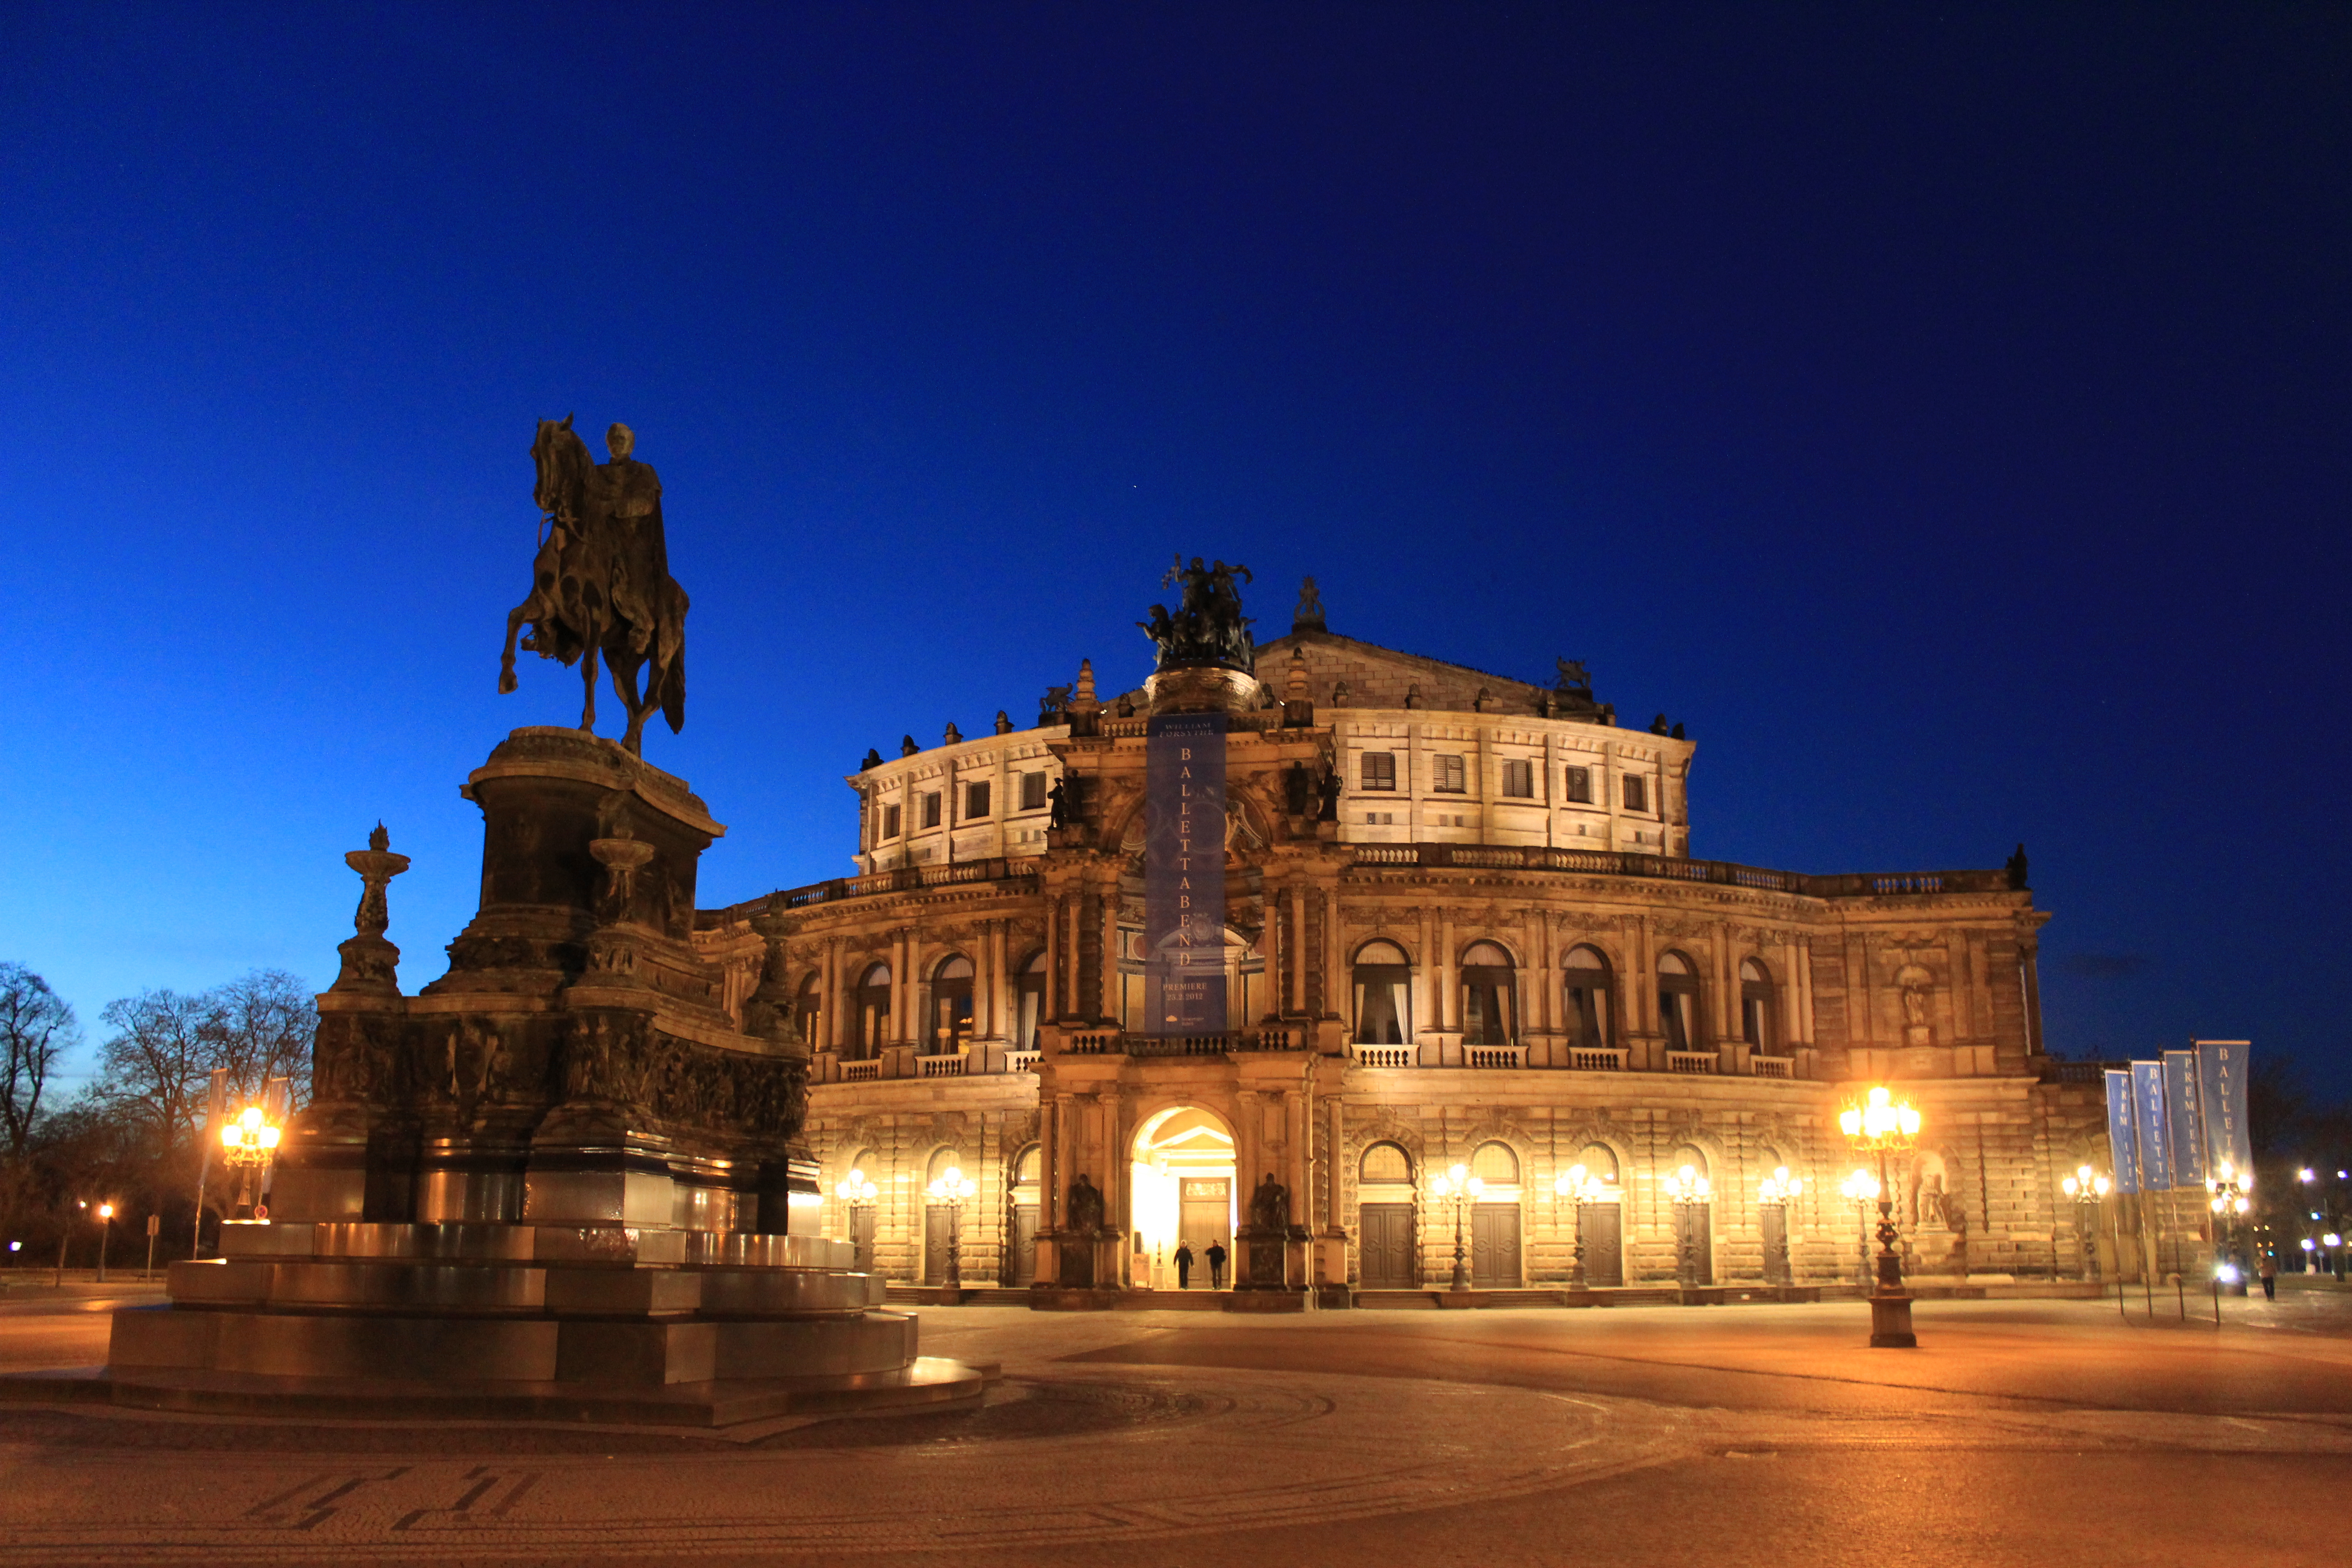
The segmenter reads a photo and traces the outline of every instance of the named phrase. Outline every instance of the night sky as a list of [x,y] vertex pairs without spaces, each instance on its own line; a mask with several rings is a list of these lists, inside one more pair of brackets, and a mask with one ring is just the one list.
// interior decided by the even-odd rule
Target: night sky
[[480,819],[456,787],[509,727],[576,720],[577,677],[526,655],[519,696],[494,693],[505,614],[529,586],[534,421],[628,422],[663,479],[672,567],[691,595],[688,730],[646,742],[730,827],[702,864],[706,906],[842,873],[854,846],[849,773],[867,748],[1018,720],[1090,655],[1109,690],[1140,681],[1150,649],[1135,627],[1172,552],[1246,562],[1262,634],[1285,632],[1300,575],[1318,576],[1334,631],[1531,679],[1575,656],[1632,724],[1664,710],[1695,738],[1694,854],[1813,872],[1997,866],[2022,838],[2043,908],[2047,1035],[2063,1054],[2143,1055],[2196,1036],[2249,1037],[2346,1093],[2347,495],[2352,495],[2352,9],[2313,7],[1510,6],[0,5],[0,381],[10,738],[0,756],[0,954],[43,972],[83,1013],[149,984],[200,989],[263,965],[327,984],[360,887],[340,860],[381,816],[416,868],[391,889],[406,987],[430,981],[475,901]]

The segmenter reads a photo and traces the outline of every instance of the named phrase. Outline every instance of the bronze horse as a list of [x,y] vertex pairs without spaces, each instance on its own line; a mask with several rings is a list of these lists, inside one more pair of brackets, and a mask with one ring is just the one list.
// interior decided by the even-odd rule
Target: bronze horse
[[[545,535],[537,552],[530,595],[509,613],[499,690],[513,692],[518,629],[527,621],[532,625],[520,647],[583,668],[584,703],[580,728],[593,732],[597,657],[602,653],[629,718],[623,743],[630,754],[641,756],[644,721],[657,707],[675,733],[683,728],[685,691],[683,626],[689,600],[667,571],[657,479],[652,468],[630,457],[634,440],[625,426],[612,427],[612,462],[596,466],[567,415],[562,421],[541,420],[531,451],[538,473],[534,498],[545,516]],[[643,699],[638,697],[638,674],[651,664]]]

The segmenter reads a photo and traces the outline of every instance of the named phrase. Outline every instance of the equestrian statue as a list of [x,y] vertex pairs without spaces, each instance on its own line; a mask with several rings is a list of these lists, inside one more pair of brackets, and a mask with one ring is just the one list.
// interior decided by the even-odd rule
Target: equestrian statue
[[[583,668],[584,697],[581,730],[594,731],[597,657],[602,654],[629,718],[622,745],[640,758],[645,718],[658,707],[674,733],[682,730],[685,700],[684,630],[688,597],[668,573],[661,510],[661,487],[655,468],[631,457],[635,438],[627,426],[614,424],[606,436],[611,460],[596,465],[568,415],[562,421],[541,420],[530,452],[538,469],[534,499],[544,516],[530,595],[509,613],[499,691],[514,692],[518,627],[531,624],[520,647]],[[639,671],[646,670],[644,696],[638,697]]]

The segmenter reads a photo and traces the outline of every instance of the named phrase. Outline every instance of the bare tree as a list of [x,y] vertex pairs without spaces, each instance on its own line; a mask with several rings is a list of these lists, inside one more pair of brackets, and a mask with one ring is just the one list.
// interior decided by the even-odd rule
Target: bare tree
[[192,996],[159,988],[108,1004],[100,1016],[112,1033],[100,1047],[100,1073],[89,1091],[91,1098],[132,1124],[152,1158],[163,1163],[191,1143],[218,1048],[222,1007],[216,993]]
[[0,963],[0,1129],[8,1140],[5,1156],[12,1166],[25,1159],[37,1121],[47,1079],[58,1058],[80,1038],[72,1006],[56,995],[42,977],[15,963]]
[[206,994],[214,1009],[211,1067],[227,1068],[230,1104],[259,1103],[269,1079],[289,1079],[291,1096],[285,1109],[289,1114],[308,1101],[311,1055],[318,1019],[314,1000],[294,975],[278,970],[257,970]]

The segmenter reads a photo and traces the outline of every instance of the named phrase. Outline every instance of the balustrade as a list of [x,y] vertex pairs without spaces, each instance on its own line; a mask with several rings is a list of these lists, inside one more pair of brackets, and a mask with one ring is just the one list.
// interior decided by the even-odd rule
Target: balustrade
[[1668,1070],[1673,1073],[1692,1074],[1713,1074],[1718,1071],[1718,1058],[1713,1052],[1668,1051],[1667,1056]]
[[1383,1045],[1357,1043],[1351,1048],[1356,1065],[1368,1068],[1405,1068],[1412,1065],[1415,1052],[1413,1047],[1391,1044]]

